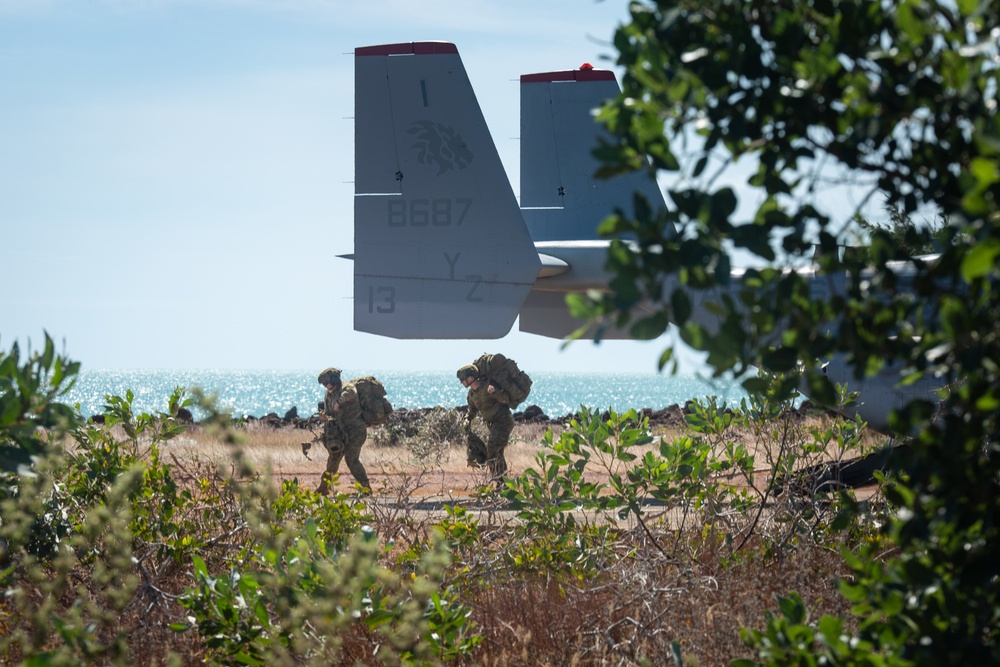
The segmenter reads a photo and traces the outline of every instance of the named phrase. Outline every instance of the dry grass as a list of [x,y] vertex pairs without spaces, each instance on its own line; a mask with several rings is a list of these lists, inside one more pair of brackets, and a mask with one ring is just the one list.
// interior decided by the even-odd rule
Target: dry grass
[[756,559],[728,566],[710,562],[686,571],[668,563],[636,563],[632,571],[616,573],[602,580],[573,588],[542,578],[532,580],[510,579],[503,584],[483,588],[475,599],[474,617],[487,641],[481,660],[483,665],[608,665],[671,664],[671,642],[680,643],[686,665],[721,666],[747,654],[739,635],[740,627],[763,627],[765,613],[776,609],[774,597],[797,589],[817,614],[847,615],[849,609],[837,591],[833,576],[846,573],[841,559],[828,549],[803,548],[780,562],[768,564]]

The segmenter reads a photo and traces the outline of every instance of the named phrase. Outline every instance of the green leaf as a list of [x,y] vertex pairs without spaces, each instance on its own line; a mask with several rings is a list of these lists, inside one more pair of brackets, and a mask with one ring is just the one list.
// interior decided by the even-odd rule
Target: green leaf
[[649,316],[641,319],[631,326],[630,332],[634,338],[641,340],[652,340],[662,335],[669,324],[669,320],[666,313],[661,311]]
[[391,622],[395,619],[395,615],[389,611],[384,609],[376,609],[365,616],[365,624],[370,628],[375,628]]
[[711,197],[710,204],[711,220],[718,222],[724,222],[728,223],[738,204],[738,200],[733,190],[727,187],[716,191]]
[[747,392],[748,394],[762,396],[768,392],[770,384],[765,378],[758,376],[754,376],[744,380],[741,384]]
[[682,325],[690,318],[692,311],[691,301],[686,291],[678,289],[673,291],[671,295],[671,307],[674,317],[673,322],[678,325]]
[[991,159],[983,157],[977,157],[972,160],[970,166],[970,171],[976,179],[980,189],[984,189],[997,182],[1000,181],[1000,169],[995,159]]
[[811,399],[818,404],[825,406],[829,408],[836,407],[838,403],[838,398],[836,388],[833,384],[826,376],[819,372],[812,370],[805,372],[805,377],[808,388],[808,394]]
[[985,277],[993,271],[997,258],[1000,253],[1000,242],[995,239],[990,239],[971,248],[961,263],[962,276],[966,282],[971,282],[976,279]]
[[913,8],[914,4],[912,0],[905,0],[898,4],[896,12],[896,19],[899,25],[913,43],[918,43],[923,42],[926,30],[922,20],[914,15]]
[[248,665],[257,666],[266,664],[264,661],[244,651],[242,651],[233,656],[236,662],[243,665]]
[[674,357],[674,352],[673,348],[668,347],[662,351],[660,356],[657,362],[657,366],[658,370],[662,370]]
[[823,615],[818,622],[818,630],[824,637],[828,644],[835,644],[839,642],[839,638],[842,632],[844,622],[840,619],[829,615]]
[[191,558],[195,574],[200,577],[204,578],[208,576],[206,564],[202,558],[196,554],[192,554]]
[[786,347],[780,347],[766,353],[762,359],[764,368],[772,372],[783,373],[791,370],[796,367],[798,361],[797,350]]
[[797,593],[793,592],[787,597],[778,596],[777,601],[782,614],[793,623],[800,624],[804,622],[806,617],[806,612],[804,603],[801,597]]

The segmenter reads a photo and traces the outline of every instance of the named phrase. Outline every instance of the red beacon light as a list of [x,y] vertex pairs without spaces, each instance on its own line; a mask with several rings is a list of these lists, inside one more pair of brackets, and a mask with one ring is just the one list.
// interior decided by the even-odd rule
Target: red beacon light
[[592,65],[588,62],[584,62],[579,68],[581,70],[592,70],[594,69]]

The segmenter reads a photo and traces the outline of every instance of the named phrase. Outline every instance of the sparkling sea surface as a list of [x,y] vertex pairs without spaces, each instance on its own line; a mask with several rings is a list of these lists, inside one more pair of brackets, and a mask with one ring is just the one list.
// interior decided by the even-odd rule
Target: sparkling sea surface
[[[83,369],[75,386],[62,400],[70,405],[79,404],[80,413],[85,417],[102,413],[106,394],[123,396],[130,388],[134,394],[133,409],[138,412],[166,411],[169,397],[175,387],[199,388],[216,397],[219,408],[234,416],[263,416],[272,412],[282,416],[294,406],[302,417],[314,413],[324,391],[317,381],[318,371],[234,370],[207,370]],[[574,413],[582,406],[597,410],[612,408],[617,411],[645,408],[657,410],[676,404],[681,405],[693,398],[716,396],[720,402],[735,404],[746,395],[741,386],[729,380],[707,380],[691,376],[671,376],[666,374],[540,372],[532,373],[533,385],[529,397],[518,410],[537,404],[549,418]],[[343,369],[344,379],[373,374],[381,380],[394,407],[412,409],[438,406],[453,407],[465,404],[466,391],[458,382],[453,371],[385,371],[358,369]]]

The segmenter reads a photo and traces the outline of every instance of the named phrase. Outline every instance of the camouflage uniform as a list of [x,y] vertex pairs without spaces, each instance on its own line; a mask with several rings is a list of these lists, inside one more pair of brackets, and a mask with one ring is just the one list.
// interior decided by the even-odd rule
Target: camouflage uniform
[[345,459],[352,476],[364,489],[371,490],[366,470],[360,461],[361,449],[367,438],[367,428],[361,417],[361,407],[356,389],[351,384],[343,385],[340,381],[338,372],[333,390],[328,388],[324,400],[324,415],[328,418],[325,422],[322,441],[328,452],[326,470],[317,491],[322,494],[328,493],[330,480],[338,472],[341,461]]
[[[503,455],[514,426],[514,421],[510,408],[505,404],[509,399],[502,389],[493,384],[493,393],[488,392],[491,385],[483,379],[478,388],[470,387],[467,396],[468,408],[465,423],[468,434],[468,449],[469,463],[489,466],[491,475],[499,484],[507,470],[507,465]],[[488,441],[485,443],[471,431],[471,425],[477,414],[481,415],[489,430]]]

